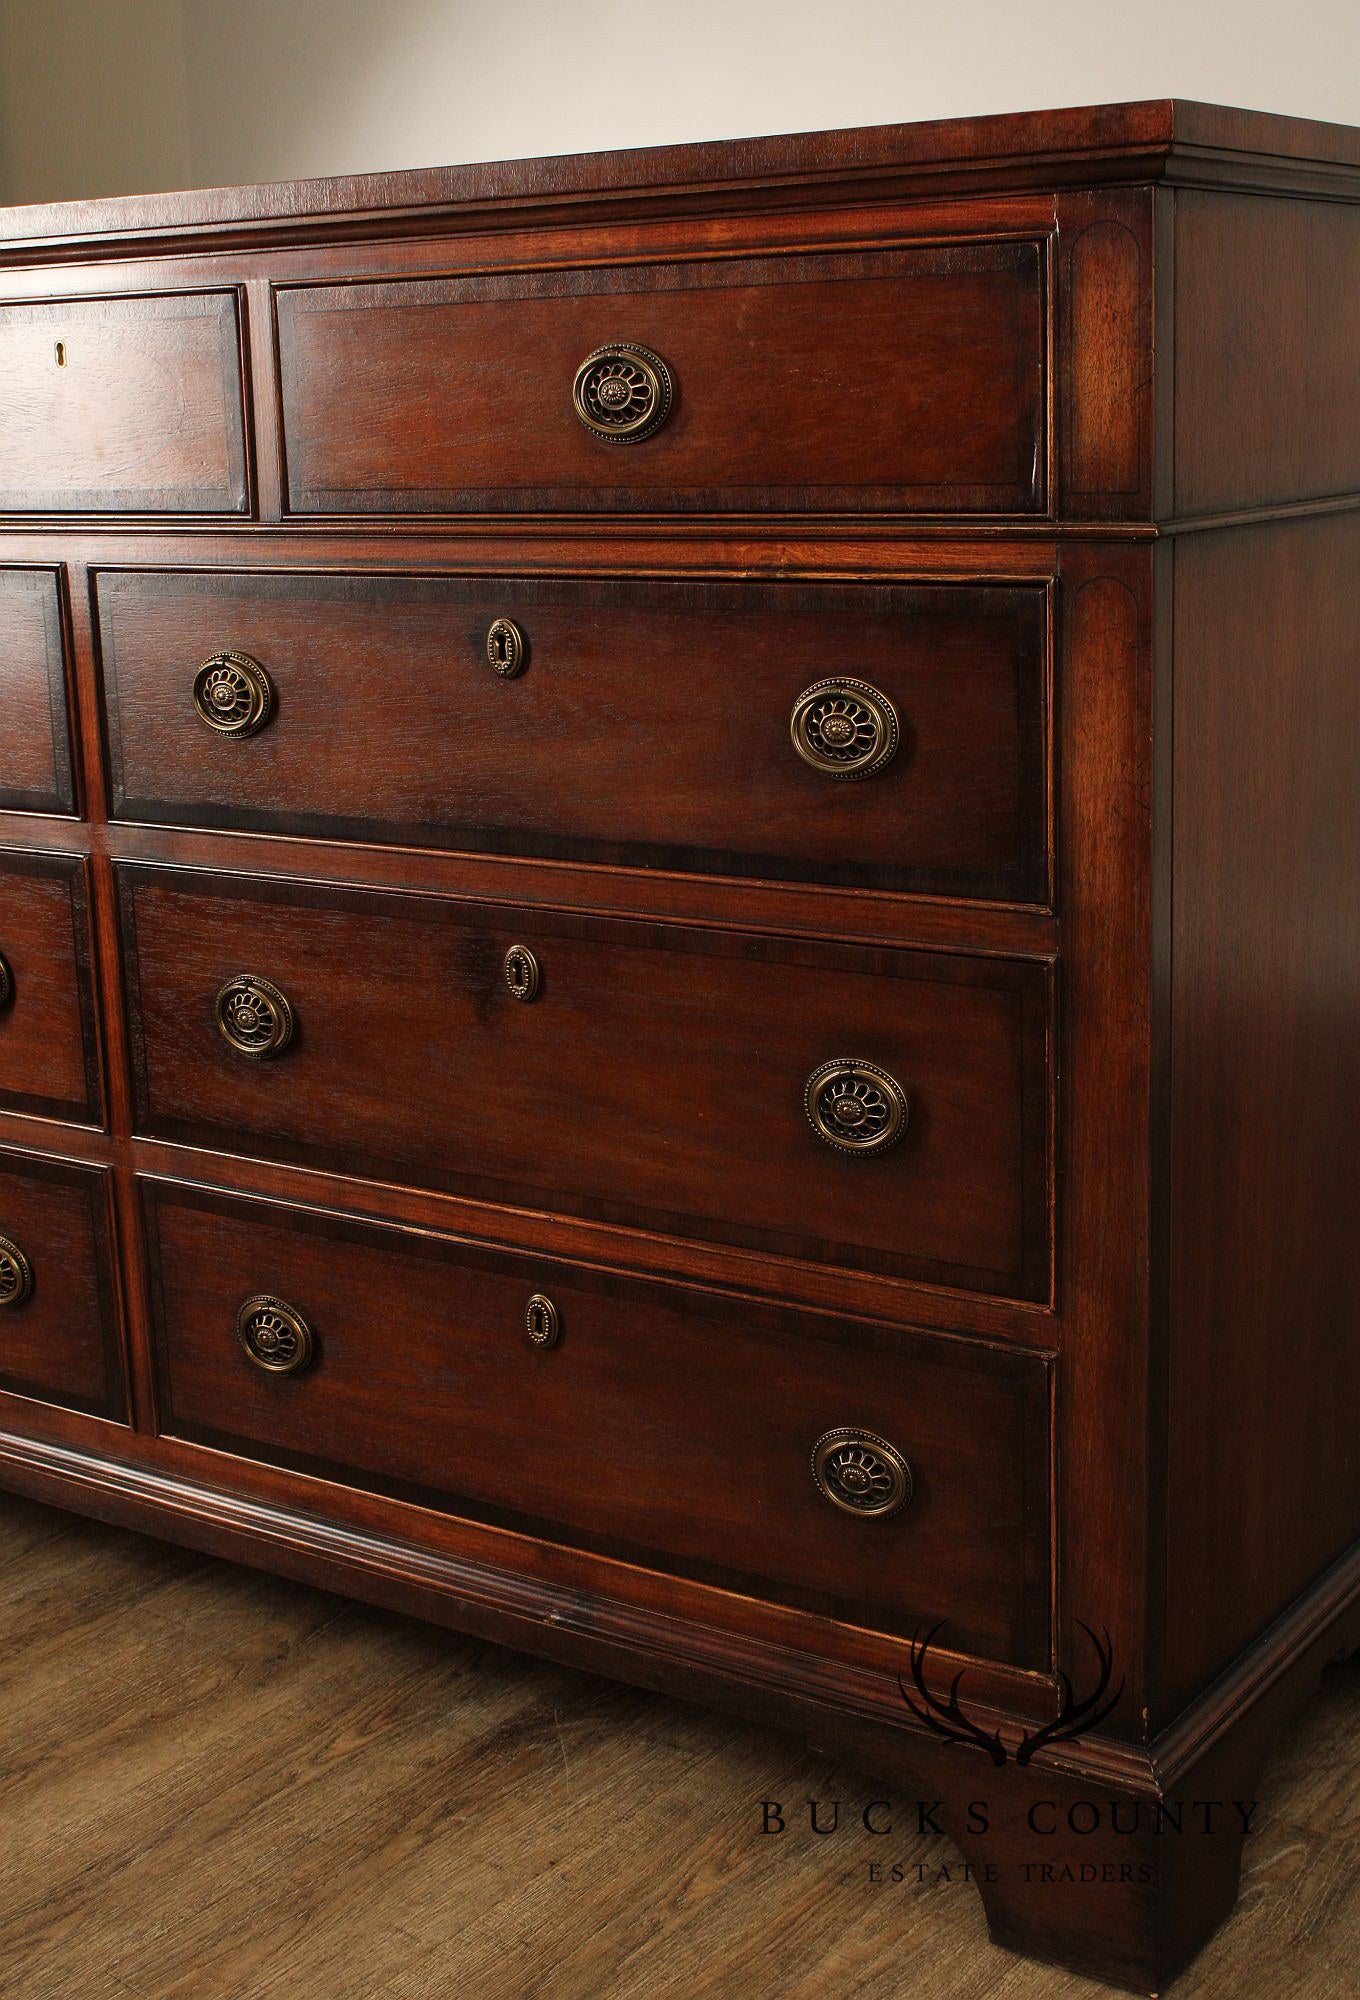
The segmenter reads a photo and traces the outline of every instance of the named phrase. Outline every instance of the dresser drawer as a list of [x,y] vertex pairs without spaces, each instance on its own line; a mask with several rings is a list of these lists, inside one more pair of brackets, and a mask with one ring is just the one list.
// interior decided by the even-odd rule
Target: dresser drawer
[[0,1149],[0,1391],[27,1396],[125,1423],[127,1415],[113,1276],[109,1169]]
[[[137,1124],[143,1133],[353,1171],[798,1257],[1032,1298],[1047,1291],[1047,973],[1038,964],[810,944],[265,880],[132,867],[120,870],[132,1018]],[[218,1017],[253,1047],[289,1027],[292,1036],[271,1061],[234,1052]],[[812,1076],[821,1117],[851,1152],[816,1136],[804,1103]],[[505,961],[519,980],[532,953],[538,992],[528,1002],[511,991]],[[822,1068],[845,1057],[871,1066],[855,1077]]]
[[[947,1617],[949,1642],[1039,1667],[1047,1630],[1048,1374],[1042,1359],[978,1344],[725,1299],[420,1234],[154,1182],[143,1187],[151,1237],[162,1430],[175,1436],[360,1484],[378,1484],[429,1502],[894,1631]],[[815,1447],[838,1429],[867,1431],[890,1447],[838,1485],[834,1460],[822,1474],[832,1491],[887,1507],[907,1486],[893,1452],[907,1463],[911,1492],[894,1513],[857,1512],[830,1501],[811,1472]]]
[[69,815],[75,808],[65,672],[63,633],[57,571],[50,569],[0,568],[0,787],[0,809]]
[[243,513],[247,490],[241,359],[235,292],[213,292],[80,299],[0,305],[0,508],[13,511],[58,512]]
[[1045,507],[1045,319],[1042,248],[1035,242],[1012,241],[422,278],[284,288],[276,296],[288,506],[296,513],[434,513],[515,510],[913,510],[1026,514]]
[[99,1121],[101,1097],[93,1000],[87,871],[83,857],[0,850],[0,1108],[90,1123]]
[[98,577],[99,630],[109,708],[116,813],[121,817],[407,842],[857,886],[1038,901],[1046,894],[1046,593],[1042,587],[867,586],[113,572]]

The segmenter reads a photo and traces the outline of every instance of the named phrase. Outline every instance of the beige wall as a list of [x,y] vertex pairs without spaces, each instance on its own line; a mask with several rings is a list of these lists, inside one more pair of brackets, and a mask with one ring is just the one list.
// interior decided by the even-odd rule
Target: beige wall
[[311,175],[1173,94],[1360,123],[1360,3],[1352,0],[1125,0],[834,0],[623,0],[0,0],[0,200],[15,201]]

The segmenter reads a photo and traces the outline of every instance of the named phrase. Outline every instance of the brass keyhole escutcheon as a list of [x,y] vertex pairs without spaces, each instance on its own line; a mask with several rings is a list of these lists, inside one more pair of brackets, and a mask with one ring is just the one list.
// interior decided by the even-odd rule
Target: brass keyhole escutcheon
[[199,669],[193,684],[193,701],[200,720],[218,735],[240,740],[256,733],[270,720],[275,704],[273,685],[263,667],[246,653],[225,650],[209,657]]
[[284,1375],[300,1373],[310,1365],[315,1353],[315,1339],[309,1323],[299,1310],[274,1295],[254,1295],[243,1302],[237,1314],[237,1336],[245,1354],[256,1367],[269,1374]]
[[534,953],[526,946],[517,944],[510,947],[504,959],[503,972],[508,989],[514,999],[527,1004],[537,997],[541,980],[540,966]]
[[0,1235],[0,1310],[16,1309],[24,1304],[32,1294],[33,1286],[32,1268],[25,1254],[16,1242],[6,1236]]
[[579,420],[598,440],[615,444],[634,444],[654,434],[670,415],[673,397],[673,380],[667,364],[651,350],[635,343],[616,343],[594,350],[578,367],[573,386],[573,404]]
[[240,974],[228,981],[216,995],[215,1016],[220,1034],[235,1053],[253,1060],[267,1060],[279,1056],[290,1045],[296,1021],[291,1005],[279,987],[258,975]]
[[557,1307],[547,1295],[535,1292],[528,1301],[525,1314],[525,1333],[530,1344],[541,1349],[553,1348],[561,1337],[561,1323]]
[[862,1059],[842,1058],[822,1064],[808,1077],[804,1097],[806,1113],[817,1136],[835,1149],[854,1154],[882,1153],[896,1143],[906,1130],[909,1114],[908,1100],[900,1084],[884,1068]]
[[895,1447],[874,1433],[851,1427],[839,1427],[824,1434],[813,1447],[812,1474],[819,1491],[836,1509],[863,1518],[887,1518],[909,1504],[913,1490],[913,1476],[907,1460]]
[[901,732],[897,711],[888,696],[868,682],[837,677],[812,684],[797,697],[790,716],[790,733],[794,748],[806,764],[823,775],[840,780],[866,778],[882,770],[897,753]]
[[0,953],[0,1011],[4,1010],[14,998],[14,981],[11,969],[6,959]]
[[486,656],[489,663],[499,676],[505,679],[515,678],[522,671],[527,659],[527,646],[523,632],[513,620],[499,616],[489,626],[486,641]]

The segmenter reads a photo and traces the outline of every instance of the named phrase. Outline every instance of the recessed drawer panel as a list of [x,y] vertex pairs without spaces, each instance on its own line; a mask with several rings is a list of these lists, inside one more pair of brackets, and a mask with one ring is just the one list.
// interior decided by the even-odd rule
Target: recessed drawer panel
[[109,1169],[7,1151],[0,1152],[0,1389],[124,1422],[128,1414],[114,1300]]
[[230,513],[247,506],[245,438],[236,294],[221,291],[156,296],[95,298],[0,305],[0,508],[12,511],[61,512]]
[[87,865],[83,857],[0,850],[0,1108],[87,1123],[99,1122],[101,1099],[93,1001]]
[[949,1643],[1041,1668],[1047,1623],[1047,1371],[1042,1359],[971,1343],[720,1298],[458,1242],[151,1182],[144,1190],[150,1218],[162,1429],[179,1437],[401,1494],[882,1628],[904,1631],[947,1618]]
[[289,505],[297,513],[435,513],[516,510],[851,510],[1034,513],[1044,508],[1045,319],[1040,245],[1007,241],[615,267],[440,277],[281,289],[276,296]]
[[71,744],[68,720],[62,624],[56,571],[49,569],[0,568],[0,809],[68,815],[74,811]]
[[120,817],[369,839],[882,888],[1036,901],[1045,897],[1046,594],[1041,587],[867,586],[113,572],[98,577],[99,627],[110,709],[116,811]]
[[360,1172],[797,1257],[1028,1297],[1047,1294],[1047,972],[1039,964],[810,944],[265,880],[127,866],[119,871],[132,1011],[138,1128],[148,1134]]

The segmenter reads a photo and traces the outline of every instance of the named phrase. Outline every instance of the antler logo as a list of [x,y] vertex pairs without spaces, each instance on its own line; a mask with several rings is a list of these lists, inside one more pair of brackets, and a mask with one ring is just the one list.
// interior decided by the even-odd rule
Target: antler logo
[[[1035,1731],[1026,1730],[1010,1754],[1017,1766],[1026,1766],[1040,1750],[1053,1742],[1076,1740],[1111,1715],[1124,1693],[1125,1679],[1109,1694],[1114,1655],[1108,1631],[1101,1638],[1085,1623],[1079,1620],[1097,1655],[1098,1681],[1089,1694],[1078,1699],[1071,1678],[1060,1670],[1058,1677],[1062,1698],[1059,1714]],[[1007,1763],[1008,1751],[998,1731],[986,1732],[964,1712],[959,1697],[965,1670],[961,1669],[953,1678],[946,1701],[931,1693],[924,1678],[927,1653],[947,1621],[940,1621],[921,1639],[913,1640],[910,1657],[911,1677],[919,1704],[900,1675],[898,1683],[903,1699],[914,1715],[936,1736],[985,1750],[993,1764],[999,1767]]]

